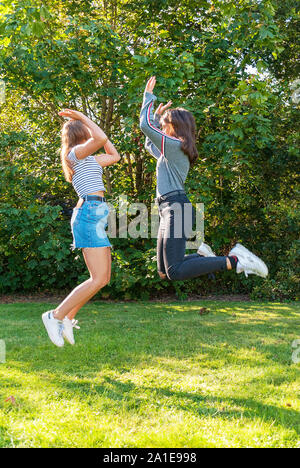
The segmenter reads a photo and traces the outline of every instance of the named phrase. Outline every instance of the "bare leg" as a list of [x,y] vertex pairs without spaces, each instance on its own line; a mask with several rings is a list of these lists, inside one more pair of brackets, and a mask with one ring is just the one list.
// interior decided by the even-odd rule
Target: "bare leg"
[[67,315],[68,318],[72,321],[74,319],[78,312],[84,304],[79,304],[78,306],[73,308]]
[[53,314],[54,318],[61,320],[68,315],[69,318],[74,318],[81,307],[86,303],[102,288],[110,281],[111,269],[111,253],[109,247],[102,247],[98,248],[89,248],[83,249],[83,255],[88,269],[90,273],[90,278],[86,281],[75,288],[59,306],[55,310]]
[[[76,315],[83,305],[94,296],[94,295],[93,291],[90,296],[87,300],[85,299],[82,301],[70,311],[67,315],[67,316],[70,320],[74,319]],[[109,255],[109,266],[108,264],[109,272],[109,276],[110,278],[111,264],[111,255]],[[86,261],[87,265],[88,266],[87,260],[86,260],[84,251],[83,249],[83,254]],[[90,270],[89,269],[90,273],[90,274],[92,278],[92,274]]]

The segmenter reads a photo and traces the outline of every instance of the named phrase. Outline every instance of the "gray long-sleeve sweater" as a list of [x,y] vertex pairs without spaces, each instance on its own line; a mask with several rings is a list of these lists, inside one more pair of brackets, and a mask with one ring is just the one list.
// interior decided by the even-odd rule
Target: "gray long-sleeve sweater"
[[154,117],[153,110],[153,104],[157,97],[151,93],[145,92],[140,117],[140,127],[146,137],[145,147],[151,155],[157,159],[156,173],[157,177],[157,197],[161,196],[176,190],[184,190],[184,184],[187,177],[190,165],[188,156],[181,150],[181,141],[175,137],[171,137],[165,134],[160,130],[158,120]]

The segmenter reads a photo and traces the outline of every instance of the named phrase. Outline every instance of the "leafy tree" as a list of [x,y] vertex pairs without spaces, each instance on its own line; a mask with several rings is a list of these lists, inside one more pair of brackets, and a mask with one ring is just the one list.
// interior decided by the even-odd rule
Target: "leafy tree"
[[[192,200],[204,202],[206,210],[206,237],[220,253],[226,253],[230,244],[239,240],[249,245],[265,258],[271,267],[271,283],[254,279],[247,283],[230,276],[212,282],[202,279],[189,283],[172,285],[159,282],[155,272],[155,241],[116,239],[113,281],[102,294],[126,297],[175,288],[178,294],[191,291],[254,291],[267,297],[295,297],[298,286],[297,274],[299,212],[297,202],[299,165],[297,128],[294,123],[299,111],[297,104],[291,100],[291,86],[297,76],[296,58],[299,51],[296,38],[298,13],[293,2],[276,0],[200,1],[188,0],[183,3],[162,0],[44,1],[23,0],[17,3],[5,0],[0,5],[0,75],[6,84],[6,102],[0,108],[0,141],[2,176],[1,180],[2,232],[0,243],[8,258],[20,258],[29,265],[33,254],[18,236],[25,257],[20,256],[20,250],[7,249],[14,224],[5,225],[4,213],[22,218],[29,206],[44,209],[51,206],[50,233],[59,230],[62,251],[66,262],[57,259],[57,249],[41,236],[36,250],[43,252],[45,244],[51,253],[46,259],[49,265],[57,265],[54,276],[62,264],[65,272],[70,269],[76,254],[66,254],[65,246],[67,242],[66,217],[75,200],[72,187],[64,181],[59,160],[59,133],[62,122],[56,112],[63,107],[73,107],[83,111],[100,124],[116,144],[122,156],[122,164],[105,172],[106,184],[112,201],[121,193],[127,194],[130,200],[145,201],[149,206],[155,190],[155,162],[144,152],[144,138],[138,127],[139,110],[145,81],[152,73],[158,77],[157,93],[160,102],[172,98],[174,105],[182,105],[193,112],[197,120],[200,161],[190,173],[187,188]],[[16,267],[4,287],[21,288],[20,267]],[[65,282],[50,283],[45,276],[39,284],[45,287],[69,287],[73,278],[66,276]],[[28,277],[28,288],[37,287],[32,270]],[[25,226],[31,240],[37,228],[30,228],[30,221]],[[6,276],[8,265],[4,261],[0,277]],[[282,288],[282,276],[288,278]]]

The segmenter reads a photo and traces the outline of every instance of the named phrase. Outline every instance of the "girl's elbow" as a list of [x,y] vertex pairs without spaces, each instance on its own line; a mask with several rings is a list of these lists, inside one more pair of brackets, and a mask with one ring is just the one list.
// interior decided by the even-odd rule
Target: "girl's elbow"
[[104,143],[106,139],[101,132],[97,132],[99,133],[95,133],[93,136],[94,141],[98,144],[104,145],[102,144]]
[[141,130],[144,131],[146,128],[147,130],[147,124],[145,120],[143,119],[140,120],[140,125],[139,125]]

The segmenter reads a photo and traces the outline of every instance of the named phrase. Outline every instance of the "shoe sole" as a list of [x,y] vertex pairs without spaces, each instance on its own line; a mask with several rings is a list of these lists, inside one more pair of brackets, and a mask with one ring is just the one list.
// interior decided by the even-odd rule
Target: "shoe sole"
[[257,263],[261,265],[262,269],[262,270],[266,270],[266,273],[264,274],[258,274],[256,271],[257,276],[259,276],[263,278],[266,278],[268,275],[268,268],[264,261],[262,260],[241,244],[237,244],[232,250],[231,252],[230,250],[229,256],[234,255],[238,257],[239,256],[235,254],[234,250],[237,249],[238,251],[241,250],[246,254],[249,255],[256,260]]
[[73,342],[70,341],[68,337],[65,333],[65,328],[63,331],[63,337],[69,344],[73,346],[74,344],[75,346],[75,340],[73,336]]
[[47,321],[48,319],[42,315],[42,320],[47,332],[48,336],[52,343],[58,347],[63,347],[64,344],[59,345],[59,344],[56,343],[51,335],[51,333],[49,329],[48,330]]
[[63,337],[69,344],[73,346],[74,344],[75,346],[75,339],[74,342],[71,342],[67,336],[63,333]]
[[214,257],[216,256],[214,252],[213,252],[211,248],[207,248],[207,247],[202,250],[201,251],[201,247],[200,246],[197,252],[198,254],[203,256],[206,257]]

